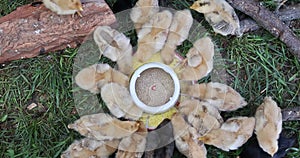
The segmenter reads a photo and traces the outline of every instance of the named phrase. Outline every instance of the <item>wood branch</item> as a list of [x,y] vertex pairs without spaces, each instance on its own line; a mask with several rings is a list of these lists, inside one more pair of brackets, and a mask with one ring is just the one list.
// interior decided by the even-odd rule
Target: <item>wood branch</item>
[[297,19],[300,19],[300,4],[298,4],[296,5],[288,6],[278,11],[280,12],[276,13],[278,12],[274,12],[274,14],[278,16],[280,20],[285,21],[289,21]]
[[[293,6],[289,6],[283,9],[282,9],[277,13],[278,12],[273,12],[280,20],[286,23],[289,23],[289,21],[297,19],[300,19],[300,4]],[[253,20],[249,18],[246,19],[242,20],[241,19],[240,24],[241,32],[244,33],[252,31],[254,31],[260,28],[260,26]]]
[[115,17],[107,4],[103,1],[97,1],[83,4],[84,11],[82,13],[83,17],[68,15],[58,15],[41,5],[37,6],[30,5],[20,6],[17,10],[6,16],[0,18],[0,63],[20,59],[33,57],[46,52],[61,50],[67,47],[75,47],[84,40],[85,37],[98,26],[103,25],[110,25],[116,21]]
[[300,120],[300,108],[299,106],[297,107],[287,108],[282,110],[282,117],[283,121],[287,121]]
[[286,44],[290,51],[292,53],[300,59],[300,41],[294,33],[294,32],[277,17],[270,11],[268,10],[263,6],[259,4],[259,2],[252,0],[227,0],[230,5],[251,17],[252,18],[260,25],[268,31],[274,36],[278,38],[283,42]]

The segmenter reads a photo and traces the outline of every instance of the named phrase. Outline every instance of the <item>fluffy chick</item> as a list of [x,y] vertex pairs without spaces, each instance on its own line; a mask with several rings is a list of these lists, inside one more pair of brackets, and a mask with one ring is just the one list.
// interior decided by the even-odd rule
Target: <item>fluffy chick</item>
[[109,83],[105,85],[104,85],[101,90],[101,96],[106,105],[112,114],[118,118],[123,117],[131,119],[136,120],[142,116],[143,111],[135,105],[127,88],[116,83]]
[[130,15],[130,17],[134,24],[136,32],[139,33],[140,30],[145,23],[148,22],[151,17],[155,14],[159,12],[158,1],[159,0],[138,0],[134,8],[132,8]]
[[138,34],[138,46],[135,56],[140,62],[144,62],[151,58],[154,53],[156,53],[162,49],[164,45],[168,35],[170,25],[172,21],[172,14],[170,11],[166,10],[161,12],[160,12],[153,15],[149,22],[145,23],[142,27]]
[[123,86],[128,86],[129,84],[129,78],[124,74],[118,71],[113,69],[107,64],[95,64],[85,68],[78,72],[78,73],[75,77],[75,81],[78,86],[83,89],[86,90],[90,91],[92,93],[96,94],[100,92],[100,88],[104,85],[108,83],[113,82],[117,83]]
[[98,46],[100,51],[100,56],[102,55],[112,60],[113,61],[117,62],[117,69],[121,72],[127,75],[131,74],[133,70],[132,65],[132,47],[130,43],[130,39],[126,37],[123,33],[118,32],[117,30],[113,29],[109,26],[98,26],[94,32],[93,37],[95,42]]
[[61,15],[75,14],[76,12],[81,16],[82,16],[79,11],[83,11],[82,5],[80,0],[43,0],[45,7],[58,14]]
[[[131,107],[129,108],[124,117],[125,118],[132,120],[137,120],[142,116],[143,112],[143,110],[141,109],[133,103]],[[131,99],[131,96],[130,97]]]
[[190,131],[194,137],[194,139],[196,139],[200,136],[204,135],[213,129],[217,129],[220,128],[221,124],[222,122],[223,124],[223,120],[218,110],[207,102],[201,102],[198,100],[190,99],[192,100],[186,100],[180,103],[179,108],[179,110],[184,117],[187,118],[187,122],[188,124],[193,127],[189,128]]
[[297,139],[297,135],[289,136],[285,135],[288,133],[290,134],[291,133],[287,131],[282,131],[278,140],[279,147],[278,151],[273,155],[275,156],[271,156],[267,153],[261,149],[256,138],[253,137],[251,141],[249,140],[247,144],[244,146],[242,151],[240,155],[238,156],[241,158],[282,158],[286,157],[286,156],[289,151],[288,149],[292,147],[295,143]]
[[282,129],[282,118],[281,109],[278,107],[276,102],[270,97],[266,97],[263,102],[257,109],[255,114],[256,124],[255,128],[255,132],[257,136],[258,142],[261,148],[266,152],[272,156],[277,152],[278,148],[278,139]]
[[213,67],[214,45],[212,41],[209,37],[205,37],[199,39],[193,43],[193,47],[189,50],[186,56],[187,57],[187,66],[186,64],[179,74],[179,78],[182,80],[198,80],[207,75],[213,68]]
[[80,140],[76,140],[69,146],[67,150],[62,153],[61,158],[76,158],[93,157],[104,158],[108,158],[109,155],[113,154],[116,150],[118,146],[120,141],[119,140],[103,141],[96,140],[87,138],[84,138]]
[[177,113],[172,117],[171,122],[173,126],[173,132],[175,140],[175,143],[178,150],[187,157],[190,158],[205,158],[207,153],[206,149],[203,143],[198,140],[194,140],[192,135],[188,130],[190,127],[186,122],[183,117],[180,113]]
[[169,65],[170,64],[171,64],[173,60],[175,55],[175,51],[177,46],[182,44],[183,41],[187,39],[189,32],[193,22],[193,19],[190,11],[188,10],[183,10],[181,11],[177,11],[174,15],[170,28],[166,43],[161,51],[161,56],[164,63]]
[[208,102],[212,105],[214,106],[221,111],[233,111],[238,109],[247,105],[247,103],[243,97],[237,92],[232,88],[224,84],[215,82],[209,82],[211,83],[193,84],[182,84],[181,90],[183,94],[186,94],[190,96],[195,97]]
[[86,115],[77,120],[72,124],[68,125],[68,128],[73,129],[77,131],[82,135],[87,137],[88,138],[99,140],[109,140],[118,139],[129,136],[139,129],[140,123],[133,121],[121,121],[115,118],[114,118],[107,114],[103,113],[97,113],[99,114]]
[[234,9],[224,0],[196,0],[190,8],[204,14],[205,18],[213,28],[215,32],[225,36],[229,34],[236,35],[240,36],[241,34],[240,30],[240,26],[238,17],[234,11]]
[[118,148],[118,152],[116,153],[116,157],[119,158],[141,158],[145,150],[146,146],[147,129],[144,124],[145,123],[140,122],[140,124],[139,128],[136,132],[129,136],[122,139],[120,143]]
[[247,118],[249,117],[234,117],[236,118],[231,118],[226,121],[219,129],[212,130],[204,136],[199,138],[201,140],[206,144],[212,145],[225,151],[233,150],[237,149],[245,143],[247,142],[247,141],[252,135],[254,128],[255,124],[255,120],[253,117]]

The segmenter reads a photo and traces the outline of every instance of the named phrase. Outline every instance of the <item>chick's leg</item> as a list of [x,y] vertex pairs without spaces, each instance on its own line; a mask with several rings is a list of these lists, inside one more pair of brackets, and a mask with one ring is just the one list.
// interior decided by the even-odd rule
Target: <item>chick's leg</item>
[[80,12],[80,11],[75,12],[81,17],[83,17],[81,13]]

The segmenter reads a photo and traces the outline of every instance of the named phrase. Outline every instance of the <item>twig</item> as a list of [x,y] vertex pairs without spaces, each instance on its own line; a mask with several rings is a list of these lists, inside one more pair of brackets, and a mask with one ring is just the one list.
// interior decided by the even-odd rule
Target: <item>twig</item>
[[290,21],[296,19],[300,19],[300,4],[296,4],[298,5],[287,6],[286,8],[279,10],[279,12],[277,13],[275,12],[276,15],[278,15],[279,19],[283,21]]
[[287,108],[282,110],[282,120],[285,121],[300,120],[300,107],[298,106],[299,107]]
[[260,25],[267,30],[274,36],[278,38],[287,45],[287,46],[291,52],[292,53],[300,59],[300,41],[290,28],[287,26],[277,17],[270,11],[265,8],[264,6],[260,5],[257,1],[251,0],[227,0],[233,7],[237,9],[246,14],[252,18]]
[[[289,6],[284,9],[282,9],[277,13],[278,12],[274,12],[274,13],[280,20],[285,22],[286,23],[287,23],[292,20],[299,19],[300,19],[300,4],[293,6]],[[249,18],[246,19],[242,20],[241,19],[240,24],[241,32],[245,33],[246,32],[254,31],[260,28],[260,26],[253,20]]]

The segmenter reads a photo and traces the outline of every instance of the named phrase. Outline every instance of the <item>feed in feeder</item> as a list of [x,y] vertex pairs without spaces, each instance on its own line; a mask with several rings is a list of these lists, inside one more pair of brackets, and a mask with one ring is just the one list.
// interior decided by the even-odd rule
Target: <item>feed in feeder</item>
[[155,114],[164,112],[168,110],[175,105],[179,97],[180,89],[179,81],[176,74],[169,66],[159,63],[152,62],[144,65],[138,68],[133,74],[130,80],[130,86],[129,84],[130,93],[135,103],[138,107],[142,109],[146,112],[151,114]]

